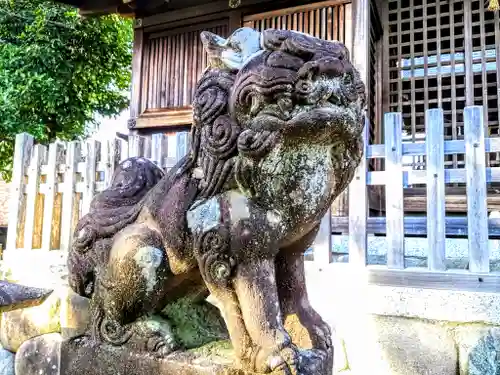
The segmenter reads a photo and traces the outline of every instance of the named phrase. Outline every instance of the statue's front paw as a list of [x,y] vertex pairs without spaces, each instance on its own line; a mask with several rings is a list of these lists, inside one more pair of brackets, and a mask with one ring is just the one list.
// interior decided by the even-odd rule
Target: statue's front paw
[[255,370],[260,373],[270,373],[282,375],[298,375],[299,356],[299,352],[297,348],[293,346],[290,346],[282,349],[269,355],[264,354],[264,351],[260,351],[256,359],[256,366]]

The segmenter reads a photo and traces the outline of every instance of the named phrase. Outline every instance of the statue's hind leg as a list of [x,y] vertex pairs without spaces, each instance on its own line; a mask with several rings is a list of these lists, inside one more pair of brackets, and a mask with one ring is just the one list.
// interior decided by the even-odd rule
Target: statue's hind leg
[[286,248],[280,250],[276,260],[276,265],[279,295],[284,319],[290,315],[296,315],[301,324],[308,332],[313,348],[322,350],[329,354],[332,353],[332,333],[330,327],[313,308],[310,303],[307,294],[303,254],[313,243],[317,234],[319,226],[317,227],[308,234],[294,244]]
[[92,333],[97,340],[114,345],[126,345],[133,349],[154,352],[160,355],[166,355],[174,349],[174,342],[172,333],[168,324],[165,320],[152,315],[162,307],[165,296],[167,279],[171,276],[160,234],[145,224],[133,224],[116,235],[109,256],[109,260],[104,268],[98,270],[97,280],[95,293],[92,301],[93,307]]

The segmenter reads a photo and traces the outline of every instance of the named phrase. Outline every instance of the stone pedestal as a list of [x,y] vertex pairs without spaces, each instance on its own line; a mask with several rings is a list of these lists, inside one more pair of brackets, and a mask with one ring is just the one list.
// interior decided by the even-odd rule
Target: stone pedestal
[[[229,342],[215,342],[195,350],[174,353],[163,359],[159,359],[149,354],[132,352],[122,347],[114,347],[106,344],[100,345],[85,338],[60,342],[52,339],[46,335],[35,338],[25,343],[17,354],[16,359],[16,370],[25,375],[38,375],[42,372],[48,375],[115,375],[119,374],[136,375],[258,375],[235,367]],[[302,364],[308,368],[307,372],[299,372],[299,375],[306,375],[327,374],[324,370],[325,366],[331,368],[332,364],[331,357],[325,360],[311,350],[303,351]],[[43,364],[47,364],[47,368],[43,369]],[[278,375],[283,373],[274,373]]]

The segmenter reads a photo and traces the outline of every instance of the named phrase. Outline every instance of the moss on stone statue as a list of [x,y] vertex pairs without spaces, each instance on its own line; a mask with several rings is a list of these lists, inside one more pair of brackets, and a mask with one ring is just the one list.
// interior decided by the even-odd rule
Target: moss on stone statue
[[180,299],[167,305],[161,313],[170,321],[177,342],[186,349],[197,348],[218,340],[226,340],[228,336],[223,320],[217,308],[205,301],[193,301],[193,298],[188,296]]
[[207,358],[212,357],[220,357],[229,358],[233,356],[233,350],[231,342],[228,340],[222,340],[218,341],[214,341],[200,347],[189,350],[194,354],[198,356]]

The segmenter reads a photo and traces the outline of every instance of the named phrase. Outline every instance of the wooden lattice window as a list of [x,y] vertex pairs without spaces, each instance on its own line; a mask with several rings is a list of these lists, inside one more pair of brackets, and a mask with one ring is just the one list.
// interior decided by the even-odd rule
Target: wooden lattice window
[[[425,111],[430,108],[443,107],[445,118],[445,139],[463,139],[463,110],[465,106],[475,104],[484,106],[489,136],[499,135],[499,119],[500,105],[498,101],[498,89],[500,85],[500,66],[496,63],[500,58],[500,23],[498,14],[487,11],[485,2],[481,0],[389,0],[389,75],[390,79],[389,100],[391,111],[402,112],[408,139],[415,141],[423,138],[425,130]],[[447,158],[447,166],[456,168],[464,166],[463,155],[454,155]],[[490,164],[498,163],[496,155],[490,155]]]

